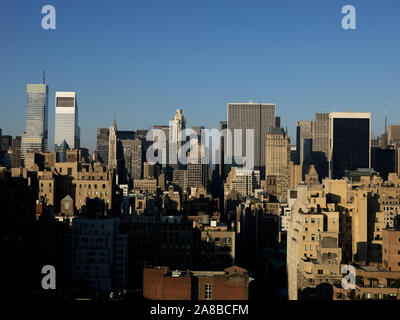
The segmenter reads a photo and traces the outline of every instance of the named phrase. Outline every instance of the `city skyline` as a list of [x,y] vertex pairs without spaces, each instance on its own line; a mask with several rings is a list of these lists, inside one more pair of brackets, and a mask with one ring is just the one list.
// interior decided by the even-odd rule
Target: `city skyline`
[[143,317],[245,315],[265,313],[270,302],[278,311],[290,300],[311,301],[400,300],[400,42],[396,40],[400,29],[400,0],[325,1],[317,0],[225,0],[111,1],[83,0],[20,1],[2,0],[0,6],[0,71],[0,113],[0,247],[2,283],[1,299],[21,302],[46,303],[90,301],[103,304],[126,302],[132,313]]
[[[19,137],[24,131],[24,122],[20,116],[25,110],[24,84],[39,83],[41,70],[46,69],[49,88],[49,146],[54,146],[54,111],[55,91],[75,91],[80,98],[81,145],[93,151],[96,143],[96,129],[110,126],[115,111],[120,129],[130,130],[151,128],[155,124],[167,124],[177,107],[184,110],[189,126],[202,125],[209,128],[218,128],[219,121],[226,120],[226,107],[228,103],[252,101],[275,104],[284,128],[287,124],[292,143],[295,138],[296,120],[313,120],[314,112],[351,111],[368,111],[372,113],[372,136],[380,135],[384,128],[384,108],[388,109],[390,125],[400,118],[397,74],[399,69],[399,45],[392,39],[399,22],[396,16],[400,6],[392,1],[378,4],[368,1],[357,3],[357,29],[348,31],[340,27],[342,1],[321,4],[316,1],[299,4],[289,0],[285,4],[253,2],[249,7],[235,2],[205,3],[201,6],[175,1],[172,5],[117,2],[113,6],[99,5],[94,16],[90,14],[91,6],[87,4],[54,2],[57,12],[57,30],[46,31],[40,28],[40,8],[34,3],[23,3],[27,10],[21,11],[19,6],[8,1],[1,20],[9,27],[10,32],[0,31],[1,38],[10,44],[0,55],[5,76],[0,82],[6,93],[0,97],[1,110],[14,109],[16,115],[9,115],[1,124],[4,133]],[[104,19],[119,14],[120,19],[101,25],[97,19]],[[72,51],[71,40],[80,49]],[[75,25],[70,23],[69,16],[74,16]],[[244,20],[239,24],[235,24],[235,19]],[[285,10],[284,4],[295,10]],[[146,22],[146,17],[155,17]],[[216,35],[209,35],[212,29]]]

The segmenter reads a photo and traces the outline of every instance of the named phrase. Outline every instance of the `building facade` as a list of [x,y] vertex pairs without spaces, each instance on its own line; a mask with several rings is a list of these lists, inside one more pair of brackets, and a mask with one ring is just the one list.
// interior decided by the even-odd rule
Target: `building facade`
[[78,106],[75,92],[56,92],[55,103],[55,150],[57,150],[64,139],[66,141],[70,149],[80,149],[80,129],[78,123]]
[[26,152],[29,151],[35,150],[43,152],[47,152],[48,144],[48,85],[44,84],[27,84],[26,89],[26,130],[21,139],[21,156],[23,162]]

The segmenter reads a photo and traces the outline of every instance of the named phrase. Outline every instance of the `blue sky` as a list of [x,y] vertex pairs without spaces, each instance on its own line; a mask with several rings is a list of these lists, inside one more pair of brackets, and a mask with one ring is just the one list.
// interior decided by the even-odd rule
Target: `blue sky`
[[[400,39],[400,0],[302,0],[227,1],[223,0],[145,0],[139,1],[49,0],[43,1],[1,0],[0,5],[0,126],[5,134],[20,135],[25,129],[25,83],[40,83],[44,67],[49,88],[49,146],[54,144],[54,91],[77,91],[82,143],[93,151],[96,139],[96,128],[110,126],[115,111],[119,129],[146,129],[155,124],[168,124],[178,107],[182,107],[188,126],[203,125],[210,128],[217,127],[220,120],[226,120],[226,103],[233,102],[259,101],[276,103],[283,126],[287,126],[294,143],[296,120],[313,120],[315,112],[332,111],[371,111],[373,116],[373,134],[380,134],[384,125],[384,108],[388,109],[390,123],[400,123]],[[348,3],[356,7],[357,13],[357,30],[343,30],[341,26],[341,8]],[[46,3],[56,7],[56,30],[42,30],[41,25],[41,9]]]

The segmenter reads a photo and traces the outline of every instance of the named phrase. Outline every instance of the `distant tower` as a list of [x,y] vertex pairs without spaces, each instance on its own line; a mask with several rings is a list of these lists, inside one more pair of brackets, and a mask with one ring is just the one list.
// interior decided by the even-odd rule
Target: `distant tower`
[[183,142],[184,141],[179,141],[179,138],[181,133],[186,127],[186,121],[183,115],[182,110],[183,109],[177,109],[173,121],[170,122],[170,126],[172,131],[172,141],[177,142],[177,151],[182,146]]
[[111,169],[116,169],[117,167],[117,127],[115,115],[114,113],[114,119],[112,124],[109,128],[109,145],[108,160],[108,164]]
[[71,149],[80,149],[80,129],[78,123],[78,105],[77,101],[76,92],[56,92],[55,103],[55,150],[57,151],[64,139],[70,148]]
[[387,133],[388,132],[387,129],[387,109],[385,109],[385,131],[383,132]]
[[45,83],[41,84],[26,84],[26,129],[21,139],[21,157],[23,163],[24,161],[26,152],[29,151],[35,150],[43,152],[47,152],[48,142],[48,86]]
[[330,178],[335,179],[342,179],[345,175],[346,171],[353,171],[362,168],[371,168],[371,113],[363,112],[331,112],[329,115],[329,162]]

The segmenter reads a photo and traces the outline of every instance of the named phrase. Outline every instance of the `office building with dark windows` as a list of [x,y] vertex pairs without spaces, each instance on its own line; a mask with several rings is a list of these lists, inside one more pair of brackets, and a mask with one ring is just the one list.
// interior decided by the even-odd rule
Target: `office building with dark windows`
[[339,179],[343,177],[346,171],[352,171],[361,168],[371,168],[371,113],[349,112],[332,112],[329,116],[329,139],[330,143],[329,160],[330,178]]

